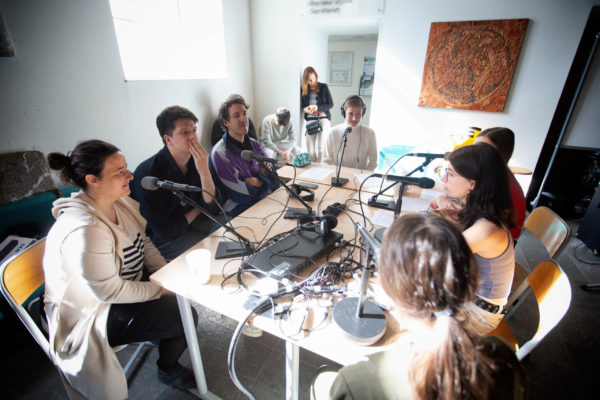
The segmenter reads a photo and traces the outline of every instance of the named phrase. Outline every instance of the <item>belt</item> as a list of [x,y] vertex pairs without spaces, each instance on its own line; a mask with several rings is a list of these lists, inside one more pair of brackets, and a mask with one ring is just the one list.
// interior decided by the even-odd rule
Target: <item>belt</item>
[[502,307],[503,306],[496,305],[487,301],[483,299],[478,296],[474,296],[473,303],[482,309],[493,314],[498,314],[501,308],[503,308],[501,313],[506,315],[507,310]]

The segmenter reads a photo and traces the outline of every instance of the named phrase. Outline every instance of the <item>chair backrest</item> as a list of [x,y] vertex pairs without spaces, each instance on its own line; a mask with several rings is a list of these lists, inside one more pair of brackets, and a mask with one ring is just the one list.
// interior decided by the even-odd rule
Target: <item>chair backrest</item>
[[517,358],[521,360],[557,325],[566,313],[570,305],[571,297],[571,288],[569,280],[567,276],[559,265],[553,260],[546,260],[537,265],[527,279],[527,283],[529,287],[533,292],[537,301],[539,312],[539,322],[537,330],[533,337],[526,342],[519,348],[514,333],[504,318],[497,328],[489,334],[501,337],[516,351]]
[[45,248],[45,239],[42,239],[30,247],[17,254],[2,264],[0,268],[0,285],[2,293],[19,318],[49,358],[52,360],[49,350],[49,344],[47,339],[24,306],[25,301],[44,283],[44,275],[42,261]]
[[542,242],[549,254],[549,258],[553,258],[556,253],[570,235],[570,229],[563,219],[550,209],[542,206],[533,210],[524,222],[524,226],[530,231]]

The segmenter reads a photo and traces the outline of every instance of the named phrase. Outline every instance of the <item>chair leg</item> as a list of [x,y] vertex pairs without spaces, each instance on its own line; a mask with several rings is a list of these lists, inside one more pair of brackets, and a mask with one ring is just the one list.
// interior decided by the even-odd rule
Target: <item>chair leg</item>
[[133,363],[134,362],[146,343],[147,342],[143,342],[138,344],[136,349],[123,369],[125,374],[126,374]]

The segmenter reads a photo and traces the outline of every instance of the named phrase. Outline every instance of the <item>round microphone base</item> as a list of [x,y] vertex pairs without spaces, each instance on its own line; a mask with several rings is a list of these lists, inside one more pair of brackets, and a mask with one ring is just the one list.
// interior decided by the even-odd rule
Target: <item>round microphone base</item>
[[365,300],[362,317],[356,317],[356,312],[359,302],[359,298],[353,297],[343,299],[336,304],[333,311],[333,318],[335,322],[348,338],[362,345],[369,345],[375,343],[384,335],[386,328],[386,320],[383,310],[378,306],[372,302]]
[[382,242],[383,238],[384,235],[387,228],[378,228],[380,229],[376,229],[373,236],[380,242]]

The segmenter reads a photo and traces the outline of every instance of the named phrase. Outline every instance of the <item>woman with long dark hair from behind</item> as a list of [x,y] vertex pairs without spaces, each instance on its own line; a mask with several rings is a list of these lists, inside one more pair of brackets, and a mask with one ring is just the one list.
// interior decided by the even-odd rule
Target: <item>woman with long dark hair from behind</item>
[[158,379],[165,384],[182,389],[195,388],[195,380],[191,370],[180,365],[177,360],[187,347],[176,300],[172,293],[149,281],[148,275],[167,264],[145,233],[146,222],[139,213],[139,204],[129,197],[129,183],[133,177],[127,169],[125,157],[114,145],[98,140],[81,142],[70,154],[52,153],[48,156],[50,168],[60,171],[64,182],[74,184],[82,189],[68,198],[61,198],[54,202],[52,212],[56,220],[47,237],[43,262],[45,277],[45,309],[48,320],[50,351],[71,387],[88,399],[123,399],[128,397],[127,380],[111,346],[154,340],[158,340]]
[[478,283],[478,269],[469,247],[461,233],[452,223],[441,217],[429,214],[410,214],[395,220],[386,233],[382,242],[379,261],[380,281],[385,292],[394,302],[393,316],[397,318],[402,331],[393,349],[370,356],[368,361],[345,367],[340,370],[330,392],[331,399],[457,399],[522,398],[524,394],[523,373],[514,354],[501,339],[491,336],[481,338],[465,323],[466,309],[470,303]]
[[498,151],[488,144],[482,143],[458,148],[452,152],[448,158],[449,164],[443,178],[445,195],[435,199],[432,205],[434,210],[443,214],[460,228],[475,257],[479,270],[480,281],[473,302],[469,307],[470,323],[478,334],[483,335],[493,330],[503,317],[502,310],[507,301],[514,274],[514,245],[509,230],[514,224],[514,211],[508,185],[508,170]]

